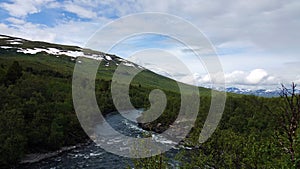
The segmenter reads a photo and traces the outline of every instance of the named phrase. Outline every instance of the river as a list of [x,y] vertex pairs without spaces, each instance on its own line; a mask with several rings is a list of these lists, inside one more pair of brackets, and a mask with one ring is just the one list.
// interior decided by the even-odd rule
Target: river
[[[98,169],[118,169],[127,168],[128,166],[132,166],[132,160],[129,158],[123,157],[107,152],[103,149],[95,144],[96,143],[92,143],[85,146],[81,147],[62,153],[57,156],[46,159],[36,163],[27,164],[23,164],[17,168],[28,169],[75,169],[79,168]],[[106,121],[115,129],[126,135],[133,137],[140,137],[143,133],[147,132],[139,127],[136,123],[126,119],[117,112],[113,112],[106,116]],[[190,149],[182,146],[174,146],[174,148],[170,150],[165,155],[170,159],[169,162],[173,167],[171,168],[177,168],[178,162],[173,159],[181,149]],[[157,141],[163,144],[168,144],[172,141],[165,138],[161,137],[157,134],[152,134],[152,137]],[[138,117],[142,111],[133,110],[135,111],[128,111],[129,115],[134,117]],[[97,126],[102,128],[106,126]],[[119,141],[117,140],[108,140],[111,141]]]

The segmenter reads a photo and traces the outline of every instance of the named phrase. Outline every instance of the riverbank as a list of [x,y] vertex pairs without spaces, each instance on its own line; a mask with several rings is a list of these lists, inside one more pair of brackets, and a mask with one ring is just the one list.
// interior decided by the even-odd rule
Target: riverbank
[[36,163],[53,157],[58,156],[63,153],[66,152],[70,151],[74,149],[89,145],[90,144],[93,142],[90,140],[89,140],[85,143],[79,143],[73,146],[62,147],[61,149],[52,152],[42,153],[38,153],[28,154],[23,157],[19,163],[20,165],[25,164]]
[[[189,139],[190,137],[190,133],[187,134],[187,135],[183,132],[186,132],[180,128],[176,128],[172,125],[163,125],[160,123],[157,124],[157,125],[150,123],[138,123],[138,126],[144,130],[154,132],[160,134],[164,132],[168,129],[169,129],[174,133],[176,134],[172,135],[169,135],[165,134],[165,136],[167,139],[174,140],[174,138],[178,139],[182,139],[181,140],[179,143],[179,145],[189,147],[199,148],[199,145],[196,145],[192,143]],[[182,126],[184,126],[183,124]],[[186,137],[183,137],[184,136]]]

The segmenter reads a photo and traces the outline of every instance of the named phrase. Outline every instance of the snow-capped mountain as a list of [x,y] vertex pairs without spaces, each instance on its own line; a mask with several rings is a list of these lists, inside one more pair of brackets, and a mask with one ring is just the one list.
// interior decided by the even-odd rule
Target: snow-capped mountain
[[253,95],[257,96],[268,97],[279,97],[281,92],[279,89],[275,90],[263,89],[254,90],[248,89],[243,89],[235,87],[228,87],[227,89],[226,87],[226,92],[234,93],[239,94]]
[[54,44],[43,42],[35,41],[31,41],[23,39],[4,35],[0,35],[0,45],[1,53],[6,52],[10,52],[23,54],[30,55],[35,55],[39,53],[42,53],[57,57],[63,57],[67,56],[72,61],[79,63],[81,63],[79,57],[92,58],[90,59],[100,60],[105,62],[105,66],[117,66],[120,64],[122,64],[129,67],[133,67],[137,69],[144,69],[144,68],[134,63],[121,58],[114,55],[108,54],[101,52],[88,49],[81,48],[76,46],[70,46]]

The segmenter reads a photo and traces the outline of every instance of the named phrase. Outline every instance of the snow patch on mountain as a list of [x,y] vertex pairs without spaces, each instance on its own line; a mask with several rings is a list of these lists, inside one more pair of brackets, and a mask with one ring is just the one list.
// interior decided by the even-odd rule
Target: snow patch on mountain
[[14,50],[18,53],[28,54],[31,55],[35,55],[42,52],[47,54],[52,55],[58,58],[61,56],[69,56],[71,61],[77,61],[77,63],[83,63],[83,60],[78,59],[76,58],[83,57],[98,60],[104,60],[105,62],[104,66],[105,65],[106,67],[114,65],[118,66],[121,62],[124,66],[133,67],[139,69],[144,69],[144,68],[124,59],[122,59],[113,55],[111,55],[87,49],[83,49],[78,47],[74,47],[70,46],[68,47],[61,45],[57,45],[57,47],[56,48],[55,44],[51,44],[40,42],[37,43],[22,39],[16,38],[11,37],[3,35],[0,35],[0,38],[3,45],[0,46],[0,49],[6,50],[10,49]]
[[16,42],[17,41],[22,42],[24,40],[20,39],[11,39],[6,41],[12,42]]
[[131,63],[130,63],[125,62],[121,64],[127,66],[131,67],[135,67],[135,65]]
[[14,39],[14,41],[20,41],[21,42],[25,40],[21,39]]
[[5,49],[10,49],[14,47],[6,46],[0,46],[0,48]]
[[106,55],[105,57],[107,61],[108,59],[109,61],[113,59],[111,57]]
[[15,45],[19,45],[23,43],[19,42],[10,42],[10,44]]
[[53,48],[48,48],[49,52],[50,53],[54,55],[58,55],[60,51],[59,49]]
[[102,60],[103,58],[103,56],[94,54],[87,55],[89,54],[84,54],[84,52],[80,51],[64,51],[54,48],[46,48],[48,49],[38,48],[31,49],[29,48],[25,49],[19,48],[17,51],[17,52],[27,54],[36,54],[42,52],[47,52],[45,53],[58,56],[61,55],[65,55],[74,58],[80,57],[84,57],[98,60]]
[[127,62],[127,60],[120,58],[117,59],[121,62]]
[[[17,52],[20,53],[29,54],[34,55],[41,52],[44,52],[48,54],[53,55],[57,57],[63,55],[71,57],[72,62],[73,61],[76,59],[74,58],[83,57],[98,60],[105,60],[108,62],[104,65],[107,67],[111,64],[109,62],[111,61],[115,62],[116,65],[120,65],[110,56],[105,54],[94,54],[86,53],[82,51],[79,51],[83,49],[81,49],[77,51],[73,50],[62,50],[55,48],[27,48],[25,49],[17,47],[11,46],[0,46],[0,47],[4,49],[17,48]],[[134,65],[133,63],[129,62],[126,60],[119,58],[115,58],[119,61],[122,62],[123,65],[136,68],[143,69],[143,67]]]
[[77,57],[84,56],[86,55],[82,52],[78,51],[62,51],[57,54],[59,55],[64,55],[72,57]]
[[9,44],[14,45],[19,45],[23,44],[23,40],[21,39],[9,39],[11,40],[6,40]]
[[23,49],[21,48],[17,50],[17,52],[27,54],[37,54],[37,53],[45,51],[45,49],[38,48],[30,49]]

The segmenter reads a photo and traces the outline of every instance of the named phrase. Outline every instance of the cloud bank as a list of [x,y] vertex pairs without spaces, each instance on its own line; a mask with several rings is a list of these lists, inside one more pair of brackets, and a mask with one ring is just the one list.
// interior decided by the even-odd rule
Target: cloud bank
[[[282,79],[280,79],[268,73],[266,70],[262,69],[253,69],[255,70],[247,71],[240,71],[242,70],[225,73],[224,73],[226,84],[227,87],[238,86],[242,86],[246,88],[261,88],[261,86],[267,86],[271,87],[271,86],[276,88],[280,83]],[[198,80],[198,84],[203,86],[207,86],[213,82],[214,83],[218,84],[219,82],[218,80],[221,75],[219,74],[212,75],[206,74],[204,75],[194,74],[194,78]]]

